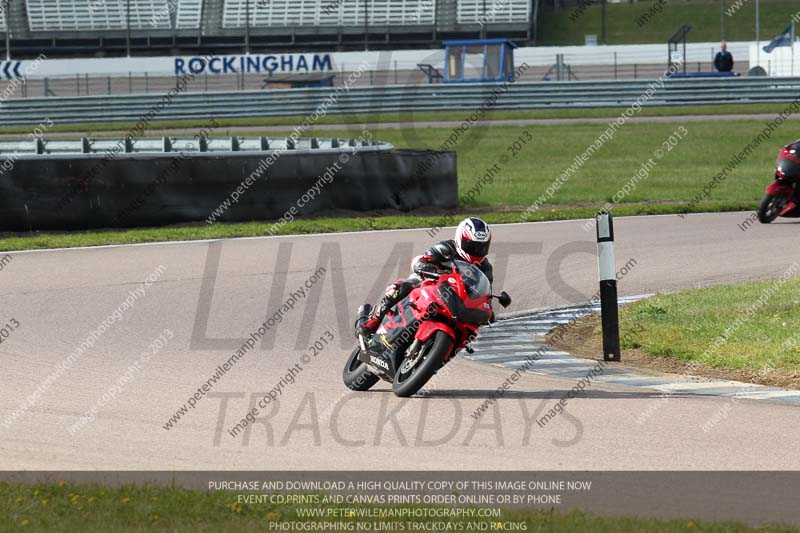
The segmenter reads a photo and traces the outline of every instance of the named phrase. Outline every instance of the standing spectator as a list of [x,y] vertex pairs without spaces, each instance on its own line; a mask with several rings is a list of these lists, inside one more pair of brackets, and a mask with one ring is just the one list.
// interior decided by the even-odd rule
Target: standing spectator
[[731,72],[733,68],[734,64],[734,60],[732,54],[727,51],[727,46],[726,42],[721,42],[721,49],[716,55],[714,59],[714,65],[718,72]]

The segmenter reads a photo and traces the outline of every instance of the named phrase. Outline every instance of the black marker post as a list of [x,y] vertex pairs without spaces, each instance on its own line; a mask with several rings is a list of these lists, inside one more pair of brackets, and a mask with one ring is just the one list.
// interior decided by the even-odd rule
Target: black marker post
[[599,276],[600,284],[601,318],[602,328],[604,361],[621,361],[619,334],[617,286],[615,260],[613,224],[612,217],[609,212],[603,211],[596,215]]

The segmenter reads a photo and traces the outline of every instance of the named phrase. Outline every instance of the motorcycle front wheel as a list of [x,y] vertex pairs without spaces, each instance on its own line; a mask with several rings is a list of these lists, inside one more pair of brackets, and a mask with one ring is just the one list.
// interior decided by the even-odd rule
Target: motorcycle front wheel
[[432,337],[427,340],[412,359],[404,360],[400,365],[395,374],[393,382],[393,392],[399,397],[409,397],[417,393],[443,365],[445,357],[450,350],[453,342],[452,338],[442,331],[437,331]]
[[367,365],[358,358],[361,351],[360,346],[356,346],[346,362],[343,372],[343,380],[345,385],[350,389],[354,391],[366,391],[379,381],[379,377],[370,372]]
[[766,194],[762,199],[759,207],[757,211],[757,215],[759,222],[766,224],[770,223],[775,220],[786,205],[786,199],[782,197]]

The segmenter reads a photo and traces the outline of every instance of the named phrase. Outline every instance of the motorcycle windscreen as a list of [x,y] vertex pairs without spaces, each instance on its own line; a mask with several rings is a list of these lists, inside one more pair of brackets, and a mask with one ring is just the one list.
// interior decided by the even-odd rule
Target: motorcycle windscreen
[[779,176],[792,179],[800,177],[800,146],[795,146],[800,143],[796,143],[786,147],[780,154],[776,163],[776,169]]
[[440,295],[450,311],[456,319],[474,325],[484,325],[489,323],[491,307],[488,300],[491,294],[491,284],[480,269],[466,262],[456,261],[455,264],[461,275],[467,293],[467,297],[471,302],[469,306],[458,296],[451,286],[445,284],[439,287]]
[[439,288],[440,295],[455,319],[470,324],[478,326],[488,324],[491,317],[488,303],[484,309],[467,307],[452,288],[448,285],[441,285]]
[[474,299],[486,296],[490,296],[491,292],[491,284],[483,272],[477,266],[461,261],[455,261],[455,265],[462,277],[469,298]]

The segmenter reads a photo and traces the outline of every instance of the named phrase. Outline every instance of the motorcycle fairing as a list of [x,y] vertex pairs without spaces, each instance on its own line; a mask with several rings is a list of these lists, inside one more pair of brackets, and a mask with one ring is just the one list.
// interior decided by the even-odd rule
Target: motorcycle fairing
[[800,207],[792,200],[788,202],[788,203],[780,213],[779,215],[780,217],[791,218],[800,217]]
[[427,341],[437,331],[443,331],[455,341],[457,336],[457,335],[451,326],[443,322],[428,320],[430,321],[423,322],[417,330],[415,338],[423,342]]
[[792,186],[779,180],[775,180],[765,189],[765,193],[774,196],[790,196],[794,191]]
[[453,339],[450,350],[444,359],[446,363],[452,356],[455,348],[459,343],[460,334],[455,331],[450,325],[443,321],[429,320],[422,323],[416,333],[415,338],[423,342],[428,340],[438,331],[442,331]]
[[394,375],[397,370],[399,355],[404,352],[413,340],[416,326],[415,318],[409,297],[406,297],[387,313],[378,329],[371,339],[368,348],[369,355],[378,357],[387,363],[390,375]]
[[765,189],[765,193],[777,197],[785,197],[787,202],[786,204],[779,214],[782,217],[796,217],[800,216],[800,207],[795,200],[794,189],[792,186],[780,180],[776,179]]

